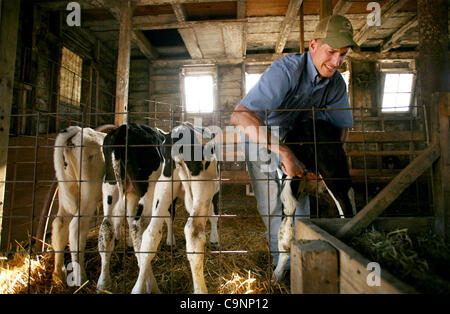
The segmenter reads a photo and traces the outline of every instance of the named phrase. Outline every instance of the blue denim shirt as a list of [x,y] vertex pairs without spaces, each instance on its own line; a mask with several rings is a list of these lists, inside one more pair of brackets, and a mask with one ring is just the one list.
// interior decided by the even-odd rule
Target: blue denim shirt
[[[298,111],[275,111],[279,109],[300,109],[321,108],[335,109],[350,108],[347,93],[346,84],[338,70],[331,78],[320,79],[309,52],[301,54],[297,53],[287,55],[273,62],[269,68],[265,71],[258,82],[239,103],[248,109],[256,112],[268,126],[280,126],[280,138],[283,138],[284,133],[291,128],[297,119],[304,119],[312,117],[312,110]],[[338,128],[349,128],[354,124],[351,110],[323,110],[314,112],[315,119],[323,119],[329,121]],[[328,90],[325,94],[325,86],[328,86]]]

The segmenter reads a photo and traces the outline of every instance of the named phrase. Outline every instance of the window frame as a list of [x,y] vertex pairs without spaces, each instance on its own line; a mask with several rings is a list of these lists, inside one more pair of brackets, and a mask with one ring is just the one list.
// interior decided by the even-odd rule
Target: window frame
[[[217,102],[218,98],[217,93],[217,66],[186,66],[181,69],[180,76],[180,88],[181,94],[182,110],[183,114],[192,115],[206,115],[214,113],[217,107]],[[213,90],[212,92],[213,96],[212,105],[211,111],[207,112],[196,111],[188,112],[186,107],[187,103],[185,85],[185,78],[189,76],[203,76],[205,75],[211,75],[213,80],[212,85]]]
[[[61,55],[59,71],[58,88],[58,102],[66,104],[77,108],[81,108],[83,77],[83,68],[84,60],[82,56],[73,50],[66,46],[62,46],[61,51]],[[68,68],[64,62],[64,50],[66,50],[71,54],[75,56],[80,59],[80,64],[79,73],[74,72],[72,68]],[[71,97],[67,97],[65,93],[65,88],[63,85],[63,75],[64,71],[69,73],[65,75],[70,75],[74,76],[70,79],[72,83],[72,93]],[[78,89],[77,93],[73,94],[75,80],[78,81]]]
[[[387,69],[380,69],[381,74],[380,87],[380,98],[379,111],[378,109],[380,115],[407,116],[411,114],[416,114],[417,111],[414,104],[416,100],[415,96],[416,80],[416,72],[408,68],[391,68]],[[387,74],[412,74],[412,80],[408,110],[402,111],[383,111],[383,103],[385,91],[384,92],[386,78]]]

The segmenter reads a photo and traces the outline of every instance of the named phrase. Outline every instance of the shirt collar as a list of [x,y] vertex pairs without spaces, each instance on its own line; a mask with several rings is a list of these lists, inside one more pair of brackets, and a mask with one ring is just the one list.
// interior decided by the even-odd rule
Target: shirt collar
[[309,51],[307,51],[307,71],[308,79],[314,87],[315,86],[320,86],[318,85],[324,86],[328,84],[330,80],[329,78],[323,78],[321,79],[318,72],[313,63],[312,58]]

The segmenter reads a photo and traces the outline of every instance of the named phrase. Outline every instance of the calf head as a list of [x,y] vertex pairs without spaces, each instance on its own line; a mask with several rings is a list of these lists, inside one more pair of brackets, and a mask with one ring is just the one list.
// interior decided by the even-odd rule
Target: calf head
[[[319,195],[325,193],[327,187],[332,194],[330,196],[335,198],[339,203],[345,217],[351,217],[354,213],[354,203],[352,198],[353,192],[351,180],[345,152],[340,137],[340,130],[325,120],[309,120],[298,122],[296,125],[287,135],[285,141],[286,145],[291,149],[296,156],[306,167],[306,174],[303,178],[292,183],[292,190],[298,195],[299,192],[307,193],[311,195]],[[302,184],[309,187],[308,189],[302,189]]]

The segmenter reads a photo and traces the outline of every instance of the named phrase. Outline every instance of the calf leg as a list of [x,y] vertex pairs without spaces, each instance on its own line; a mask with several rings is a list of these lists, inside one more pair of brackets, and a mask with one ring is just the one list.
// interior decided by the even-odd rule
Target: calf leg
[[209,216],[210,214],[209,219],[211,226],[210,239],[210,243],[216,246],[219,244],[219,237],[217,227],[218,218],[215,213],[214,210],[214,206],[215,205],[211,204],[210,209]]
[[[178,193],[180,186],[181,185],[174,182],[170,182],[170,178],[165,177],[163,180],[155,184],[155,192],[151,211],[153,216],[148,226],[142,235],[142,240],[138,254],[139,268],[139,275],[137,281],[132,290],[132,294],[138,294],[153,291],[151,290],[158,292],[159,290],[153,276],[151,265],[151,262],[154,257],[162,236],[162,232],[163,222],[171,218],[168,210],[173,200]],[[135,225],[139,224],[141,219],[134,222]],[[149,283],[147,278],[151,278]],[[154,283],[151,283],[153,277]],[[167,195],[173,195],[170,197]]]
[[89,229],[89,223],[90,217],[74,217],[70,223],[69,240],[70,247],[72,260],[72,272],[71,277],[67,280],[71,279],[75,285],[79,286],[87,280],[84,265],[84,252],[86,244],[86,240]]
[[285,266],[289,258],[291,243],[294,238],[294,226],[293,215],[298,204],[296,199],[293,194],[291,186],[291,177],[287,177],[283,190],[281,194],[281,199],[283,203],[283,210],[285,215],[279,228],[278,235],[278,248],[280,252],[278,262],[275,270],[273,274],[272,279],[279,281],[282,279],[283,274]]
[[97,291],[107,290],[111,288],[110,267],[110,260],[111,254],[114,248],[115,231],[112,223],[111,216],[115,211],[115,206],[121,206],[122,199],[119,200],[119,192],[116,184],[105,183],[102,184],[104,217],[99,232],[98,245],[99,252],[101,259],[101,272],[97,284]]
[[[186,247],[187,255],[191,268],[193,279],[194,289],[194,293],[199,294],[204,294],[208,292],[206,286],[204,278],[203,265],[205,249],[206,239],[205,231],[206,219],[203,217],[195,217],[196,215],[189,217],[184,229],[186,238]],[[199,216],[205,216],[207,211],[203,210],[204,214],[202,215],[202,209],[194,207],[194,213],[197,212]]]
[[66,276],[66,268],[64,264],[64,251],[69,239],[69,224],[71,218],[62,216],[65,215],[64,211],[60,206],[57,216],[54,220],[52,224],[52,246],[55,253],[55,260],[53,276],[53,280],[65,282]]

